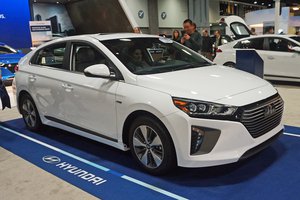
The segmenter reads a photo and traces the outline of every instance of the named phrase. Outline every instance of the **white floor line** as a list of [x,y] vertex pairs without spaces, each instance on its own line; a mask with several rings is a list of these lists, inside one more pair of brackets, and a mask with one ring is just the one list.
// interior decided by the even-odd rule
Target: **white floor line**
[[298,134],[288,133],[284,132],[283,134],[288,136],[299,137],[300,137],[300,135]]
[[[89,165],[106,172],[111,170],[105,167],[89,161],[63,150],[43,142],[28,136],[16,131],[6,127],[0,125],[0,128],[14,134],[19,136],[36,143],[48,148],[65,155],[79,161]],[[120,177],[126,180],[134,183],[149,189],[165,195],[175,199],[186,200],[188,199],[165,190],[149,184],[136,179],[128,176],[126,175],[124,175]]]

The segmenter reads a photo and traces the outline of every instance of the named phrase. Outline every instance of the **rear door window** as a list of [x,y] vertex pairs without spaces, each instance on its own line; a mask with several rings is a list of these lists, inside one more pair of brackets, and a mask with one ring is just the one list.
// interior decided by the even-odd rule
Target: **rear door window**
[[34,64],[51,67],[59,69],[62,69],[69,70],[69,65],[68,67],[65,63],[66,43],[58,43],[60,44],[56,44],[45,47],[43,49],[39,50],[35,58],[31,63]]
[[239,42],[234,46],[234,48],[245,49],[250,49],[263,50],[264,38],[254,38],[252,39],[246,39]]

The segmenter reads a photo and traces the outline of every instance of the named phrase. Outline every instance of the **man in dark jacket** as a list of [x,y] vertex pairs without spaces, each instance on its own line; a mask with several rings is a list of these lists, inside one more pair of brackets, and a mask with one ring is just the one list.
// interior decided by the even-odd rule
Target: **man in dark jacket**
[[213,42],[209,35],[208,31],[205,29],[204,31],[203,29],[202,40],[202,48],[201,53],[202,55],[210,60],[212,60],[213,46]]
[[182,44],[191,49],[197,52],[201,51],[202,39],[201,35],[196,29],[196,24],[195,24],[189,19],[188,19],[183,22],[184,31],[182,35],[181,42]]

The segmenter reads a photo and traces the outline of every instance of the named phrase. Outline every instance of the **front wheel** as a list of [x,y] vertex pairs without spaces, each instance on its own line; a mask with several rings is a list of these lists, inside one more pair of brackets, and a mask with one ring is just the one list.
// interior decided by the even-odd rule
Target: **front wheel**
[[20,102],[20,111],[27,128],[32,131],[36,131],[40,129],[42,127],[42,123],[37,109],[32,98],[27,94],[23,95]]
[[176,155],[173,143],[170,136],[168,132],[159,122],[154,119],[150,117],[140,117],[134,121],[130,129],[129,145],[130,145],[131,152],[134,158],[141,167],[149,173],[155,175],[160,175],[165,173],[171,169],[176,166]]

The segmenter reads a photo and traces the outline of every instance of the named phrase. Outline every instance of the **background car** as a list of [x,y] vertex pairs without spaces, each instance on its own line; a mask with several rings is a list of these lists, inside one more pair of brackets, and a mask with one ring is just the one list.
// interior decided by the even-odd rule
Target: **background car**
[[243,38],[248,37],[251,35],[251,32],[248,27],[246,23],[242,18],[238,16],[233,15],[231,16],[227,16],[223,18],[220,19],[218,23],[211,23],[210,26],[210,35],[214,35],[215,30],[216,31],[220,31],[221,35],[222,35],[226,36],[225,40],[229,41],[228,37],[229,38],[234,39],[239,39]]
[[2,76],[2,80],[5,81],[11,80],[15,76],[15,72],[17,69],[19,60],[25,55],[19,50],[16,50],[9,46],[3,43],[0,43],[0,71],[1,69],[0,75]]
[[300,81],[300,36],[290,35],[262,35],[260,36],[255,36],[242,39],[223,45],[219,47],[218,52],[214,60],[215,63],[228,66],[234,67],[236,63],[236,50],[243,49],[255,49],[260,56],[264,62],[264,75],[266,79],[275,80],[296,81]]

